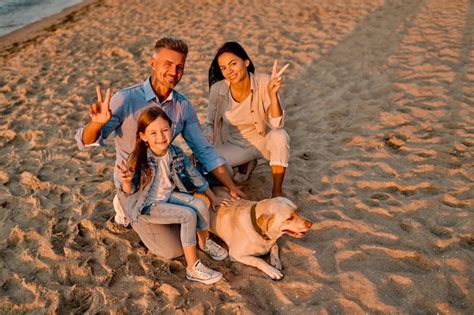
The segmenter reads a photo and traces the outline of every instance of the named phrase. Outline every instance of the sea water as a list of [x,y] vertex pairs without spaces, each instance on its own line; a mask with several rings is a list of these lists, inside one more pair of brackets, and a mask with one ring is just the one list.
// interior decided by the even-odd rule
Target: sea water
[[49,16],[60,12],[67,7],[80,3],[83,0],[0,0],[0,37],[13,31],[23,27],[29,24],[40,20]]

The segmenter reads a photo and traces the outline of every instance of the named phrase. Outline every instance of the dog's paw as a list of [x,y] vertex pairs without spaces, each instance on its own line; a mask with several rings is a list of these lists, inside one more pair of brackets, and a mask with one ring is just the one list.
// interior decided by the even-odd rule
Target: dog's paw
[[268,267],[264,269],[266,270],[263,270],[268,276],[274,280],[281,280],[279,279],[283,278],[283,273],[279,270],[269,265],[266,266]]
[[281,270],[283,269],[282,266],[280,259],[276,257],[272,256],[270,258],[270,262],[271,266],[275,267],[276,269]]

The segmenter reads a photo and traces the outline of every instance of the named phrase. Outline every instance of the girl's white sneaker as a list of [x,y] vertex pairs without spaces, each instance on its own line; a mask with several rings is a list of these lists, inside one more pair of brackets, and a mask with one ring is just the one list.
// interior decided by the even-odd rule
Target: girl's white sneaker
[[186,277],[188,280],[200,282],[206,284],[212,284],[218,282],[222,277],[222,273],[211,269],[207,267],[198,259],[195,263],[191,268],[191,272],[187,267],[186,270]]

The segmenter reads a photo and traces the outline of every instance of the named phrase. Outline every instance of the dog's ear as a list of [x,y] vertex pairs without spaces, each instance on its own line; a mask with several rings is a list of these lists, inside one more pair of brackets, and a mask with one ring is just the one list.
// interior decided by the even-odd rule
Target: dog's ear
[[274,216],[272,213],[272,215],[268,215],[262,214],[257,218],[257,222],[258,226],[262,229],[263,232],[267,232],[269,227],[270,222],[273,220]]

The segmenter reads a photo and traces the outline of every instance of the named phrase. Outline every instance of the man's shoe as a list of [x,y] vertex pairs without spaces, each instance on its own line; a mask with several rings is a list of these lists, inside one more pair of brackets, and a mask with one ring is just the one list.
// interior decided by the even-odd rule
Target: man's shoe
[[190,270],[186,267],[186,277],[188,280],[200,282],[206,284],[212,284],[218,282],[222,277],[222,273],[211,269],[202,264],[199,258],[195,263]]
[[118,195],[115,195],[113,199],[113,206],[115,211],[114,222],[123,226],[128,229],[131,228],[131,225],[128,219],[123,215],[122,215],[124,212],[119,200]]

